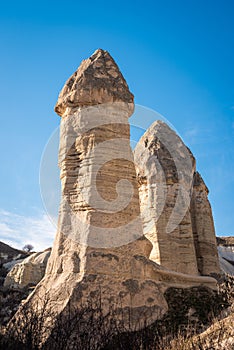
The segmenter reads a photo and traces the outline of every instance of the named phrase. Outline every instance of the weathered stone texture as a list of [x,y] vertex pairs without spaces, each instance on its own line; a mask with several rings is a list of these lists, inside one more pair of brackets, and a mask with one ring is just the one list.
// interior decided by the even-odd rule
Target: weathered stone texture
[[45,271],[48,259],[50,255],[50,249],[45,250],[47,251],[32,254],[27,258],[20,262],[14,265],[7,275],[4,282],[4,286],[8,288],[21,289],[29,286],[33,286],[37,285],[39,281],[44,277]]
[[106,103],[119,102],[133,103],[133,96],[130,91],[126,82],[113,59],[107,51],[101,50],[99,49],[89,58],[83,61],[78,69],[66,82],[60,94],[56,105],[55,110],[60,116],[64,115],[65,110],[70,107],[73,108],[84,106],[94,105]]
[[199,173],[195,171],[193,185],[193,190],[191,202],[191,212],[192,224],[194,239],[195,246],[197,258],[198,269],[201,275],[209,275],[213,273],[220,273],[220,269],[214,225],[212,212],[210,203],[208,199],[208,189]]
[[134,153],[137,170],[142,217],[144,225],[144,233],[154,246],[150,256],[152,260],[167,268],[178,272],[190,274],[198,274],[197,265],[190,214],[190,189],[192,181],[192,177],[195,167],[195,162],[190,152],[174,131],[169,128],[164,122],[155,121],[142,137],[136,147]]
[[[24,305],[37,309],[39,300],[49,300],[48,307],[55,315],[63,315],[69,306],[78,309],[97,298],[101,298],[103,312],[108,314],[110,304],[119,310],[120,318],[125,317],[125,328],[137,329],[161,317],[168,309],[163,293],[169,287],[188,287],[203,284],[215,288],[215,279],[188,275],[168,270],[149,259],[152,244],[143,234],[137,181],[133,155],[130,147],[128,119],[134,109],[133,96],[129,91],[126,83],[114,61],[106,51],[98,50],[89,59],[83,62],[78,70],[68,81],[60,94],[56,108],[57,113],[62,116],[61,125],[59,159],[62,192],[57,234],[48,263],[44,279],[39,283]],[[189,256],[191,250],[194,259],[193,245],[190,245],[191,233],[187,229],[187,216],[180,229],[184,238],[181,244],[179,232],[175,230],[173,242],[177,242],[181,250],[185,265],[191,263],[192,268],[186,270],[186,272],[196,273],[196,261],[192,262]],[[167,181],[176,186],[173,175],[169,174]],[[167,259],[173,258],[175,250],[171,249]],[[173,187],[171,196],[176,191]]]
[[195,160],[192,154],[179,137],[168,125],[161,121],[155,121],[142,137],[136,147],[134,154],[138,178],[141,210],[145,235],[153,243],[153,249],[150,256],[152,260],[169,269],[182,273],[207,275],[220,272],[213,219],[210,203],[207,197],[208,190],[201,177],[195,170]]
[[107,52],[98,49],[91,58],[81,64],[77,72],[69,79],[61,93],[55,110],[62,116],[61,125],[59,159],[62,193],[57,234],[44,278],[27,302],[33,306],[39,298],[43,300],[46,294],[50,301],[50,308],[58,314],[63,313],[68,304],[82,306],[99,296],[100,290],[103,310],[107,312],[111,303],[127,312],[131,307],[131,327],[141,327],[146,320],[139,321],[142,314],[150,321],[154,320],[167,311],[167,304],[162,292],[163,288],[156,278],[157,266],[148,259],[152,245],[144,236],[140,216],[139,197],[134,162],[129,139],[130,135],[128,119],[134,108],[132,95],[129,91],[126,83],[113,60]]

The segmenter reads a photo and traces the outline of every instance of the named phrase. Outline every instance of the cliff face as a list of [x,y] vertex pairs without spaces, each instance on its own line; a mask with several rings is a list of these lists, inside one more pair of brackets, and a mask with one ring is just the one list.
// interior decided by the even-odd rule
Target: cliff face
[[148,259],[152,244],[144,237],[140,215],[139,197],[133,155],[130,147],[128,119],[134,109],[133,98],[123,77],[114,61],[106,51],[99,50],[82,64],[65,85],[59,96],[55,109],[61,115],[59,161],[62,192],[57,233],[44,278],[26,302],[25,307],[36,309],[40,300],[49,300],[48,307],[54,314],[54,321],[66,314],[68,307],[77,309],[101,299],[104,315],[109,312],[110,304],[119,309],[119,317],[130,320],[131,327],[141,328],[146,320],[139,317],[143,313],[150,323],[166,312],[167,305],[157,273],[160,269]]
[[152,260],[169,269],[182,273],[207,275],[220,272],[211,207],[207,197],[208,191],[201,177],[195,170],[195,160],[192,154],[179,137],[170,127],[163,122],[156,120],[141,138],[135,149],[134,155],[138,178],[141,209],[145,235],[153,243],[153,249],[150,256]]

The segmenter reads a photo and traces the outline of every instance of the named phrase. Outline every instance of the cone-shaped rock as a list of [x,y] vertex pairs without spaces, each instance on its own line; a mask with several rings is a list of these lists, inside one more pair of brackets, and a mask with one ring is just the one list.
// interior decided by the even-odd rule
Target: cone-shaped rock
[[161,121],[156,121],[144,134],[137,145],[135,151],[135,161],[137,167],[142,215],[144,223],[144,232],[146,236],[153,244],[153,249],[150,256],[152,260],[172,270],[179,272],[191,274],[198,274],[196,257],[194,245],[190,213],[190,191],[192,183],[195,164],[190,152],[177,135],[168,125]]
[[89,59],[85,60],[65,85],[60,95],[55,109],[61,115],[59,161],[62,191],[57,234],[44,278],[25,304],[35,308],[39,300],[49,300],[48,305],[56,317],[62,317],[70,307],[79,309],[92,303],[94,305],[100,299],[104,315],[109,312],[110,307],[114,307],[126,323],[126,327],[135,328],[142,327],[146,322],[152,322],[167,311],[167,305],[157,279],[152,279],[152,263],[148,258],[153,245],[144,237],[140,214],[139,197],[133,156],[130,146],[130,130],[128,119],[133,110],[133,95],[129,92],[128,87],[116,64],[106,51],[98,50]]
[[142,137],[136,147],[134,154],[137,171],[142,216],[145,236],[153,243],[150,259],[167,268],[181,273],[206,275],[219,272],[217,250],[215,242],[215,235],[211,210],[207,196],[206,188],[204,183],[195,171],[195,160],[192,154],[177,134],[165,123],[161,121],[155,121]]
[[[132,307],[132,321],[134,325],[139,324],[139,317],[138,312],[142,312],[142,307],[151,312],[155,307],[157,311],[166,312],[166,303],[155,282],[147,280],[144,273],[144,266],[139,257],[148,258],[151,248],[151,244],[143,235],[139,204],[139,199],[134,162],[129,140],[130,134],[128,119],[133,109],[133,96],[130,92],[126,83],[116,64],[106,51],[98,50],[88,59],[83,61],[79,69],[69,80],[60,94],[56,109],[62,115],[61,128],[59,164],[61,170],[62,198],[60,208],[58,233],[52,252],[44,282],[61,301],[63,309],[68,301],[83,304],[93,299],[101,288],[102,303],[108,311],[108,303],[114,302],[117,307]],[[152,297],[151,305],[147,300]],[[155,312],[154,319],[158,317]]]
[[133,101],[133,97],[124,78],[115,62],[108,52],[100,49],[98,49],[91,57],[83,61],[78,69],[67,81],[59,96],[58,101],[55,107],[55,111],[62,116],[66,108],[70,107],[74,108],[80,106],[86,106],[118,101],[132,103]]
[[195,172],[194,177],[193,186],[193,190],[191,202],[191,212],[192,224],[194,239],[195,246],[197,258],[198,269],[201,275],[210,275],[216,273],[220,273],[219,259],[218,256],[216,240],[215,231],[212,212],[210,203],[208,199],[208,195],[209,191],[203,180],[201,176],[198,172]]

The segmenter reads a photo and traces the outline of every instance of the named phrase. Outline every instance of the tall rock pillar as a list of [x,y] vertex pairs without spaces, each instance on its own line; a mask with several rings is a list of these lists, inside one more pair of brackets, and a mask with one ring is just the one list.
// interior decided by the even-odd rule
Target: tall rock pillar
[[196,253],[197,257],[198,269],[201,275],[208,275],[217,273],[220,273],[219,261],[217,248],[215,231],[212,212],[210,203],[208,199],[208,189],[199,173],[195,171],[193,185],[193,190],[191,202],[191,214],[192,224]]
[[176,133],[165,123],[161,121],[155,121],[141,138],[136,147],[134,153],[137,170],[142,217],[144,225],[144,232],[146,236],[153,244],[153,249],[150,256],[152,260],[169,269],[178,272],[195,275],[198,274],[196,255],[194,244],[190,213],[190,196],[194,170],[195,170],[195,161],[190,152]]
[[[59,160],[61,183],[61,200],[57,233],[44,277],[8,325],[9,329],[17,329],[16,322],[22,327],[20,320],[22,309],[29,308],[33,313],[47,315],[43,309],[43,301],[47,300],[46,309],[50,314],[42,319],[43,329],[46,329],[42,342],[51,341],[61,320],[65,320],[65,325],[69,332],[65,340],[70,347],[69,341],[74,342],[80,335],[80,321],[71,332],[67,316],[72,308],[76,315],[88,305],[95,305],[98,300],[103,315],[108,315],[112,307],[118,322],[123,320],[125,329],[136,330],[162,317],[166,313],[168,306],[163,294],[168,287],[186,287],[204,284],[216,289],[214,279],[175,273],[160,266],[148,258],[152,248],[151,242],[144,236],[141,217],[137,181],[134,160],[130,145],[130,136],[128,119],[131,115],[134,107],[133,96],[130,92],[126,82],[113,59],[106,51],[97,50],[91,57],[81,63],[80,67],[67,81],[59,96],[55,110],[61,117]],[[185,247],[184,252],[189,255],[190,251]],[[89,315],[92,319],[96,314],[91,312]],[[188,235],[185,231],[185,243]],[[170,258],[173,251],[166,256]],[[87,321],[88,315],[82,320]]]
[[197,275],[207,275],[216,274],[220,272],[213,219],[211,208],[208,198],[208,190],[200,175],[196,170],[195,158],[180,138],[168,125],[161,121],[156,121],[148,129],[137,144],[134,154],[139,186],[140,202],[145,236],[152,242],[153,248],[150,255],[150,259],[167,268],[178,272]]
[[90,58],[84,61],[66,83],[59,96],[55,110],[61,117],[59,160],[61,183],[61,201],[58,224],[58,230],[44,278],[26,303],[33,306],[39,300],[43,300],[46,294],[50,308],[57,315],[63,315],[70,306],[78,309],[100,298],[104,313],[109,311],[110,306],[120,310],[121,318],[126,312],[126,321],[130,317],[130,326],[136,329],[144,325],[145,320],[153,321],[166,312],[167,305],[157,280],[153,279],[152,264],[148,258],[153,245],[144,237],[140,212],[139,199],[134,160],[130,145],[130,130],[128,119],[134,108],[133,96],[130,92],[125,80],[108,52],[98,49]]

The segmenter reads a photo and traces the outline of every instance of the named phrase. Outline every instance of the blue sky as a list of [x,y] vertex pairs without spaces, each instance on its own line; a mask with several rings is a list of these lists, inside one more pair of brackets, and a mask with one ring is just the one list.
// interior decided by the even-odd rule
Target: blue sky
[[197,166],[210,190],[209,197],[212,205],[217,235],[234,235],[233,218],[234,157],[233,152],[234,140],[234,40],[233,1],[200,0],[194,1],[120,1],[116,2],[43,1],[14,1],[2,2],[0,6],[0,41],[1,45],[0,66],[1,125],[0,134],[1,165],[0,178],[0,239],[20,247],[26,243],[33,243],[38,250],[51,243],[55,229],[49,222],[44,210],[40,194],[39,179],[40,160],[44,148],[50,136],[59,124],[60,120],[53,110],[58,94],[67,78],[76,70],[81,60],[88,57],[99,47],[108,50],[116,61],[135,96],[136,103],[150,108],[160,113],[174,126],[197,159]]

